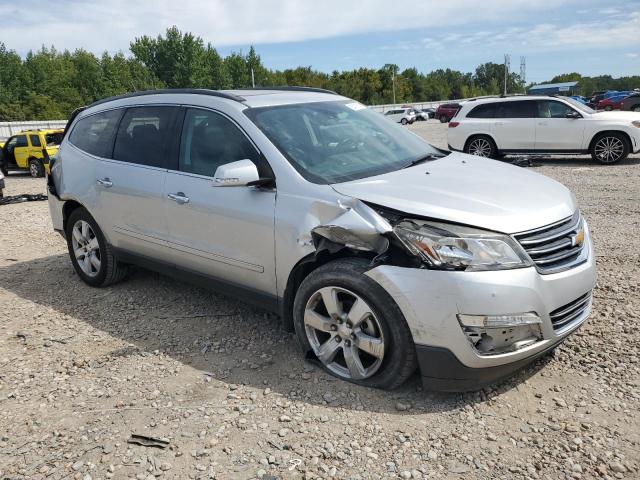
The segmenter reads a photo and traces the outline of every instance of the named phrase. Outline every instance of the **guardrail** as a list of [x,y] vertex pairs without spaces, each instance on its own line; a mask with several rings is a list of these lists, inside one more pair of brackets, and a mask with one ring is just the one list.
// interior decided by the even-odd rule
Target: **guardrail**
[[64,128],[66,124],[66,120],[48,120],[46,121],[29,121],[7,122],[0,122],[0,140],[3,140],[15,134],[25,130],[44,129],[57,129]]

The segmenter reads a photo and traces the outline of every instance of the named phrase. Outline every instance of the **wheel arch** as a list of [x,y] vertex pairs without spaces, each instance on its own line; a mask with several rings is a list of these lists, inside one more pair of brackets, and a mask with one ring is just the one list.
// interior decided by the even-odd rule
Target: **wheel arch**
[[596,141],[601,137],[607,134],[613,134],[613,133],[622,135],[625,139],[627,143],[629,148],[631,149],[633,145],[630,135],[624,130],[608,129],[609,130],[604,130],[594,133],[588,145],[588,151],[590,152]]
[[466,152],[466,150],[470,142],[475,138],[481,137],[485,137],[492,141],[496,149],[496,153],[500,153],[500,149],[496,140],[493,136],[492,134],[485,132],[481,132],[479,133],[473,133],[469,135],[468,136],[465,141],[463,147],[463,152],[467,153]]
[[63,225],[63,229],[66,233],[67,226],[67,222],[72,213],[76,210],[80,208],[84,208],[88,211],[84,205],[79,202],[75,200],[66,200],[63,205],[62,210]]

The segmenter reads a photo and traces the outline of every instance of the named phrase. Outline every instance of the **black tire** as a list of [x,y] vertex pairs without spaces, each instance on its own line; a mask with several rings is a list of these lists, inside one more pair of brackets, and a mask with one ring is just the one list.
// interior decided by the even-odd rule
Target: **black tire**
[[[104,287],[119,282],[125,277],[128,272],[128,266],[117,261],[113,253],[112,247],[107,243],[102,232],[97,223],[87,210],[81,207],[73,211],[67,220],[66,229],[66,236],[68,247],[69,256],[76,272],[85,283],[93,287]],[[98,243],[100,258],[100,268],[94,276],[89,276],[82,270],[74,253],[72,242],[73,230],[74,225],[80,221],[84,221],[88,223],[95,234]]]
[[447,117],[445,116],[440,116],[440,118],[439,119],[441,123],[447,123],[448,121]]
[[[617,163],[626,159],[629,154],[631,149],[629,139],[624,134],[616,132],[606,132],[596,136],[592,141],[589,150],[593,160],[601,164],[609,165]],[[621,143],[620,154],[611,155],[603,154],[603,150],[601,148],[602,142],[609,142],[616,144]]]
[[407,125],[408,121],[406,118],[402,118],[400,123],[403,125]]
[[44,177],[45,173],[44,165],[41,160],[34,158],[29,159],[29,169],[30,173],[33,178],[39,178]]
[[314,351],[305,332],[304,319],[305,308],[309,300],[320,288],[331,286],[347,289],[357,294],[369,304],[379,323],[384,337],[385,348],[382,363],[378,370],[371,376],[361,380],[340,377],[320,363],[325,370],[339,378],[364,386],[383,389],[393,389],[402,385],[415,371],[417,364],[415,347],[411,333],[402,312],[389,294],[376,282],[364,274],[370,267],[370,262],[364,259],[349,258],[332,261],[316,269],[305,278],[296,293],[293,309],[294,328],[305,355]]
[[[467,142],[465,143],[464,152],[468,154],[473,155],[481,156],[487,158],[497,158],[498,156],[497,146],[491,137],[484,135],[473,135],[467,139]],[[488,148],[481,150],[487,153],[485,154],[476,153],[480,151],[476,144],[481,143]]]
[[631,111],[638,112],[640,112],[640,104],[636,105],[632,107],[631,106]]

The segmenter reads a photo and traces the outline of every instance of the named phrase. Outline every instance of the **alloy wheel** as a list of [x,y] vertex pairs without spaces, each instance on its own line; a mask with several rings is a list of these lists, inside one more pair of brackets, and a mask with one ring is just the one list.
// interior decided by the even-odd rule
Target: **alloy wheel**
[[72,231],[72,246],[75,257],[79,266],[84,273],[90,277],[94,277],[99,273],[101,265],[101,254],[97,237],[94,232],[89,223],[83,220],[78,220],[74,225]]
[[476,138],[469,143],[468,152],[469,154],[484,157],[490,157],[492,150],[492,146],[488,140],[484,138]]
[[37,177],[39,176],[39,172],[38,165],[34,162],[32,161],[29,166],[30,175],[33,177]]
[[364,380],[374,375],[379,369],[383,361],[385,350],[384,335],[378,319],[364,299],[355,293],[340,287],[329,286],[318,289],[309,299],[304,310],[304,323],[306,336],[316,356],[330,371],[343,378],[353,380]]
[[613,163],[619,160],[622,156],[624,152],[624,145],[621,139],[617,137],[610,137],[603,137],[598,140],[594,147],[595,156],[603,163]]

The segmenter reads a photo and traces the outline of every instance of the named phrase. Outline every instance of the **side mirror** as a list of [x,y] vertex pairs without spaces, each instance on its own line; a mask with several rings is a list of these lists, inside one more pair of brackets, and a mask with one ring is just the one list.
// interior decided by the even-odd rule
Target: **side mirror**
[[251,160],[245,159],[218,166],[214,175],[213,186],[218,187],[251,186],[265,186],[273,183],[273,178],[261,178],[255,164]]
[[582,115],[577,112],[573,111],[571,112],[567,112],[565,116],[567,117],[565,118],[575,119],[582,118]]

